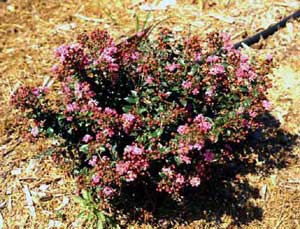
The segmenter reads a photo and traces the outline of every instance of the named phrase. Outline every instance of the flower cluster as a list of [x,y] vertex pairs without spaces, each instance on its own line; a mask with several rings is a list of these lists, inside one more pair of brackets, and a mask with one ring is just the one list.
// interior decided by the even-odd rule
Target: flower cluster
[[21,86],[12,96],[12,104],[37,123],[28,130],[34,139],[41,134],[59,139],[58,152],[69,151],[73,159],[80,163],[85,179],[84,185],[93,189],[100,198],[105,200],[108,205],[131,185],[153,187],[156,192],[164,192],[176,198],[187,188],[199,187],[203,181],[211,176],[209,168],[212,163],[216,163],[231,151],[230,145],[244,140],[248,133],[259,126],[256,116],[271,109],[271,105],[267,100],[265,94],[269,84],[266,74],[271,64],[270,58],[263,60],[261,65],[252,65],[246,55],[234,49],[228,34],[209,33],[207,40],[199,36],[177,37],[170,30],[162,29],[156,39],[147,39],[147,33],[141,33],[117,45],[107,31],[96,30],[90,34],[80,34],[77,43],[61,46],[54,51],[58,62],[52,69],[58,87],[50,91],[56,98],[46,99],[46,95],[50,89],[40,87],[36,88]]

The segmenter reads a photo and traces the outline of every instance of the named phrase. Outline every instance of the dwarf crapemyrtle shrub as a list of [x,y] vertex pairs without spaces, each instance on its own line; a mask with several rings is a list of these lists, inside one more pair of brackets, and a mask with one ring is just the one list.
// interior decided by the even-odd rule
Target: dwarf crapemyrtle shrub
[[211,33],[204,39],[199,36],[182,37],[174,34],[167,29],[161,29],[156,38],[150,39],[143,31],[130,39],[117,44],[108,32],[97,30],[89,34],[81,34],[75,44],[62,45],[55,50],[55,56],[59,61],[52,69],[55,82],[53,88],[20,86],[12,96],[12,104],[26,113],[26,118],[31,120],[29,130],[32,138],[45,136],[57,138],[57,153],[68,156],[79,163],[84,175],[78,177],[79,188],[89,187],[101,201],[103,208],[107,208],[117,200],[126,187],[152,187],[157,192],[162,192],[178,199],[184,189],[201,186],[201,182],[213,176],[208,167],[233,153],[230,145],[243,141],[249,132],[259,127],[256,117],[270,108],[270,104],[266,99],[265,94],[268,87],[267,75],[271,60],[264,60],[262,64],[251,63],[247,56],[234,49],[228,34]]

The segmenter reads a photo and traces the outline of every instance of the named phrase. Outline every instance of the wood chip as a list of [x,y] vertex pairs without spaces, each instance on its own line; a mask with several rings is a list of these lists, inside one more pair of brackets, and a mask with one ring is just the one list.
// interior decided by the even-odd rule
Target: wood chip
[[27,185],[24,185],[23,192],[25,193],[27,204],[29,208],[29,212],[32,217],[35,218],[36,216],[35,208],[34,207],[33,202],[29,189]]
[[4,220],[2,215],[0,212],[0,229],[4,228]]

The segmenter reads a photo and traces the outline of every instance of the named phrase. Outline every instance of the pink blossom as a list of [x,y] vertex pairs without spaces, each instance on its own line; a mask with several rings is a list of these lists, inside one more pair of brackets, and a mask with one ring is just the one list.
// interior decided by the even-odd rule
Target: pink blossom
[[207,121],[205,117],[201,114],[197,115],[194,119],[194,121],[199,128],[200,130],[201,131],[205,133],[206,133],[211,129],[212,125],[211,123]]
[[122,119],[125,121],[129,122],[133,122],[135,120],[135,116],[129,113],[126,113],[122,115]]
[[117,114],[116,110],[108,107],[107,106],[104,110],[105,113],[109,115],[116,115]]
[[192,177],[190,180],[190,183],[192,187],[198,187],[199,186],[201,181],[199,177],[197,175],[196,177]]
[[267,100],[263,100],[262,102],[262,106],[268,111],[270,111],[272,107],[272,104]]
[[201,53],[199,52],[198,51],[195,55],[195,61],[200,61],[202,57]]
[[93,139],[93,137],[91,135],[87,134],[83,137],[82,141],[86,143],[87,143]]
[[131,182],[135,180],[137,178],[137,174],[132,171],[128,171],[127,176],[126,175],[125,179],[127,182]]
[[36,126],[31,129],[31,133],[33,137],[37,137],[38,133],[39,135],[39,130],[37,126]]
[[251,118],[255,118],[257,116],[257,112],[253,111],[249,111],[249,114]]
[[119,69],[119,65],[115,63],[109,63],[108,68],[109,72],[117,72]]
[[176,178],[175,182],[179,184],[184,184],[184,176],[179,173],[180,174],[176,174]]
[[59,65],[58,64],[54,64],[51,68],[51,72],[53,73],[57,73],[59,69]]
[[214,75],[222,74],[225,73],[225,70],[223,65],[219,64],[216,64],[210,69],[209,74]]
[[116,172],[120,175],[122,175],[126,173],[129,168],[128,163],[122,162],[120,162],[116,164]]
[[97,156],[93,155],[92,159],[89,160],[88,164],[94,167],[95,165],[96,167],[97,160]]
[[181,125],[177,128],[177,132],[181,135],[183,135],[187,134],[189,130],[187,125],[185,124],[186,125]]
[[183,81],[182,86],[184,89],[190,89],[192,86],[192,82],[187,80],[188,81]]
[[153,83],[154,79],[153,77],[149,76],[146,78],[146,83],[151,84]]
[[165,168],[167,167],[163,167],[162,170],[163,173],[168,176],[172,176],[173,172],[171,168],[169,167]]
[[98,174],[96,175],[97,174],[93,175],[92,180],[93,184],[98,184],[100,181],[101,178]]
[[222,39],[224,44],[224,49],[228,51],[230,51],[233,47],[233,43],[231,42],[231,38],[229,33],[225,33],[225,32],[221,34]]
[[102,191],[105,196],[110,196],[114,194],[115,192],[115,190],[109,186],[105,186]]
[[32,89],[32,94],[36,96],[39,96],[41,93],[41,89],[37,87],[36,87]]
[[107,128],[103,130],[103,133],[108,136],[111,137],[113,137],[115,133],[114,134],[114,130],[110,128]]
[[273,59],[273,58],[272,54],[268,54],[266,58],[267,61],[272,61]]
[[214,55],[210,56],[208,56],[206,62],[209,63],[214,63],[218,62],[219,58],[218,56]]
[[137,60],[138,60],[139,57],[139,53],[138,52],[134,52],[134,54],[133,52],[131,56],[132,60],[136,61]]
[[199,92],[198,88],[194,88],[192,91],[192,94],[195,95],[199,94]]
[[179,159],[180,157],[181,162],[182,162],[186,164],[191,164],[191,158],[183,154],[180,154]]
[[199,150],[201,150],[203,147],[203,143],[197,143],[193,145],[193,148]]
[[181,66],[178,64],[173,63],[171,64],[166,66],[165,69],[170,72],[174,72]]
[[209,149],[205,151],[204,158],[205,161],[210,162],[214,159],[214,153],[210,150]]
[[73,112],[74,110],[72,104],[67,104],[66,107],[67,112]]
[[133,146],[127,145],[124,150],[124,152],[125,154],[132,153],[136,155],[142,155],[144,153],[144,149],[138,147],[134,145]]
[[248,56],[243,54],[241,54],[240,59],[241,62],[244,63],[248,62]]

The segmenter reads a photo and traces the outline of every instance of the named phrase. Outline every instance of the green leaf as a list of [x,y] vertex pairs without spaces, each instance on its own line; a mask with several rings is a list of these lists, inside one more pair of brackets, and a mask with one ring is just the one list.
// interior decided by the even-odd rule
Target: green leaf
[[54,132],[54,129],[50,127],[46,129],[48,130],[46,132],[49,136],[53,136]]
[[126,97],[125,100],[130,103],[132,104],[136,104],[138,101],[138,97],[128,96],[130,97]]
[[75,196],[73,197],[76,204],[77,202],[81,207],[85,207],[85,202],[83,198],[82,200],[82,198],[78,196]]
[[125,113],[129,112],[132,108],[132,106],[130,105],[126,105],[122,107],[122,109]]
[[87,144],[83,144],[85,145],[80,146],[79,151],[84,153],[88,153],[89,145]]
[[152,131],[151,136],[155,138],[159,138],[163,132],[163,128],[160,128],[156,129],[153,133]]
[[131,90],[131,93],[133,97],[137,97],[137,92],[133,90]]
[[185,66],[185,60],[183,59],[179,59],[179,61],[178,61],[181,66]]

